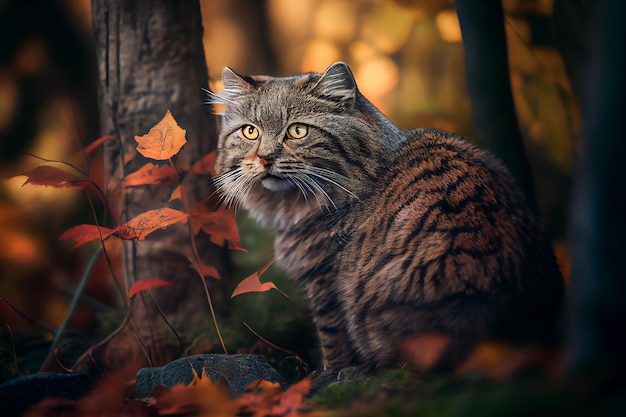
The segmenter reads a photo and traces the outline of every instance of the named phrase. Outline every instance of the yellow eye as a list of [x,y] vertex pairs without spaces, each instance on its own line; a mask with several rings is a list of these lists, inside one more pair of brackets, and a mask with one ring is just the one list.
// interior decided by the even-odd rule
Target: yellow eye
[[241,135],[250,140],[256,140],[259,136],[259,131],[255,126],[249,125],[245,125],[240,129]]
[[300,139],[304,137],[308,134],[308,126],[304,124],[300,123],[296,123],[289,126],[287,132],[288,134],[291,138]]

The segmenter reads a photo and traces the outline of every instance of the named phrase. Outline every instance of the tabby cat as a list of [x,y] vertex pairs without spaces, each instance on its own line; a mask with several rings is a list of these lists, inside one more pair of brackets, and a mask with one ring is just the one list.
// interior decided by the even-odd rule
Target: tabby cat
[[222,74],[224,89],[210,101],[224,105],[216,165],[216,184],[226,204],[245,207],[261,224],[274,230],[277,263],[295,277],[306,295],[319,333],[325,369],[357,368],[378,369],[398,366],[397,347],[405,338],[426,333],[444,334],[449,342],[434,369],[447,369],[459,364],[477,342],[488,338],[521,341],[544,340],[551,332],[561,303],[562,279],[549,245],[541,239],[536,221],[505,167],[494,157],[454,135],[431,129],[402,130],[395,126],[360,93],[350,69],[343,63],[334,63],[323,74],[309,73],[283,78],[263,76],[241,76],[226,67]]

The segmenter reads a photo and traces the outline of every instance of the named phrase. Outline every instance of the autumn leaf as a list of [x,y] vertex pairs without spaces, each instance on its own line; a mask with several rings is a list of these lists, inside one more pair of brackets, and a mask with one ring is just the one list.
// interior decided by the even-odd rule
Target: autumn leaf
[[92,152],[99,146],[103,143],[110,140],[114,139],[114,135],[106,135],[96,140],[90,144],[85,148],[85,151],[88,155]]
[[219,246],[223,246],[228,241],[229,249],[238,250],[246,252],[247,250],[241,247],[240,237],[236,223],[234,212],[230,210],[209,211],[201,201],[193,207],[190,212],[190,218],[192,230],[195,235],[202,231],[211,236],[209,240]]
[[305,396],[310,391],[311,381],[310,376],[294,384],[283,392],[280,384],[262,380],[256,381],[248,386],[245,391],[238,400],[241,413],[257,416],[274,417],[294,417],[303,415],[312,416],[316,415],[311,408],[304,403]]
[[55,167],[46,165],[41,165],[22,175],[27,177],[26,181],[21,185],[24,186],[28,184],[35,186],[48,186],[56,188],[80,188],[86,190],[98,191],[96,184],[90,179],[86,177],[81,177],[67,172]]
[[199,271],[202,276],[207,277],[211,277],[216,279],[220,279],[221,278],[219,272],[215,267],[208,265],[205,264],[201,261],[199,261],[198,264]]
[[127,186],[137,186],[155,184],[174,186],[177,182],[177,172],[171,165],[156,165],[152,163],[147,163],[138,170],[126,176],[124,183]]
[[195,163],[192,167],[191,172],[200,175],[204,175],[215,176],[214,166],[216,157],[216,152],[211,152],[203,157],[199,160],[195,162]]
[[287,295],[278,289],[275,284],[271,282],[261,283],[260,280],[261,275],[275,262],[272,260],[262,268],[249,276],[240,282],[232,293],[231,298],[233,298],[241,294],[253,292],[264,292],[268,291],[272,289],[276,289],[284,295],[287,296]]
[[146,135],[140,136],[135,136],[135,140],[138,142],[137,151],[147,158],[158,160],[166,160],[177,154],[186,142],[185,136],[186,130],[179,127],[169,109],[162,120],[149,131]]
[[170,202],[176,199],[182,199],[182,189],[181,185],[179,185],[173,190],[168,201]]
[[66,231],[58,238],[64,240],[73,240],[74,244],[73,248],[76,248],[86,243],[99,239],[105,239],[111,235],[115,230],[100,226],[88,224],[74,226]]
[[140,292],[154,287],[165,286],[170,285],[170,282],[157,278],[147,278],[136,282],[130,287],[129,292],[129,297],[133,297],[135,295]]
[[170,225],[186,221],[189,214],[167,207],[159,209],[150,210],[135,217],[126,223],[117,227],[114,231],[115,235],[126,240],[135,239],[144,240],[150,234],[159,229],[164,228]]
[[239,408],[237,403],[230,395],[224,381],[220,380],[213,382],[206,374],[203,369],[202,376],[198,376],[197,372],[192,368],[194,375],[193,379],[189,385],[178,384],[171,388],[162,392],[156,399],[152,405],[160,415],[189,415],[223,417],[233,417],[238,415]]

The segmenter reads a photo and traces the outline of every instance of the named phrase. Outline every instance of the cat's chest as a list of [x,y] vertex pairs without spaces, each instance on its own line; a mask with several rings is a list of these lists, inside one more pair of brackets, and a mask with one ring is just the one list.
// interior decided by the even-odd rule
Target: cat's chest
[[297,278],[318,271],[332,269],[337,263],[346,245],[351,240],[350,220],[344,216],[322,215],[303,219],[276,233],[275,240],[275,254],[279,265]]

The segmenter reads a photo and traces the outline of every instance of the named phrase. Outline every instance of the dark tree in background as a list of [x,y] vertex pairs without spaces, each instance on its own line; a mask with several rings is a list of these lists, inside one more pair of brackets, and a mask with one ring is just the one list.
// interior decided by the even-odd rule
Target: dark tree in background
[[516,114],[510,82],[506,35],[504,27],[504,14],[501,0],[490,0],[479,2],[468,0],[457,0],[455,4],[462,33],[463,44],[465,52],[465,66],[468,88],[471,100],[475,128],[479,144],[500,157],[516,179],[531,206],[535,206],[535,195],[532,176],[525,150]]
[[570,371],[575,375],[592,378],[592,383],[619,382],[623,387],[623,376],[626,369],[626,274],[624,270],[626,223],[625,168],[626,142],[623,131],[626,108],[626,50],[624,44],[626,28],[622,20],[626,14],[626,2],[619,0],[587,2],[590,21],[587,49],[584,60],[586,64],[582,97],[583,129],[583,146],[576,173],[572,209],[570,251],[572,267],[571,294],[572,299],[570,336],[568,345]]
[[[202,22],[198,0],[175,1],[159,0],[138,1],[108,0],[94,0],[92,4],[93,22],[99,66],[102,135],[113,134],[116,140],[105,143],[104,151],[105,184],[120,183],[125,176],[148,162],[136,152],[135,135],[143,135],[170,110],[180,126],[186,130],[187,143],[176,159],[177,164],[189,166],[216,147],[216,125],[209,108],[203,104],[206,98],[200,88],[208,86],[208,76],[202,42]],[[178,338],[202,321],[210,319],[206,298],[198,274],[190,268],[189,237],[186,228],[169,228],[142,242],[124,242],[123,259],[126,288],[138,280],[157,277],[171,282],[165,291],[144,292],[130,299],[130,321],[124,330],[108,341],[102,350],[107,368],[118,369],[129,362],[138,365],[158,365],[181,355],[183,346]],[[167,205],[170,190],[151,186],[126,188],[120,198],[115,194],[120,190],[109,189],[114,211],[120,222],[124,222],[143,212]],[[198,236],[198,243],[204,263],[223,269],[222,249],[211,244],[207,236]],[[192,186],[186,198],[189,207],[210,196],[209,182],[206,176],[185,181]]]

